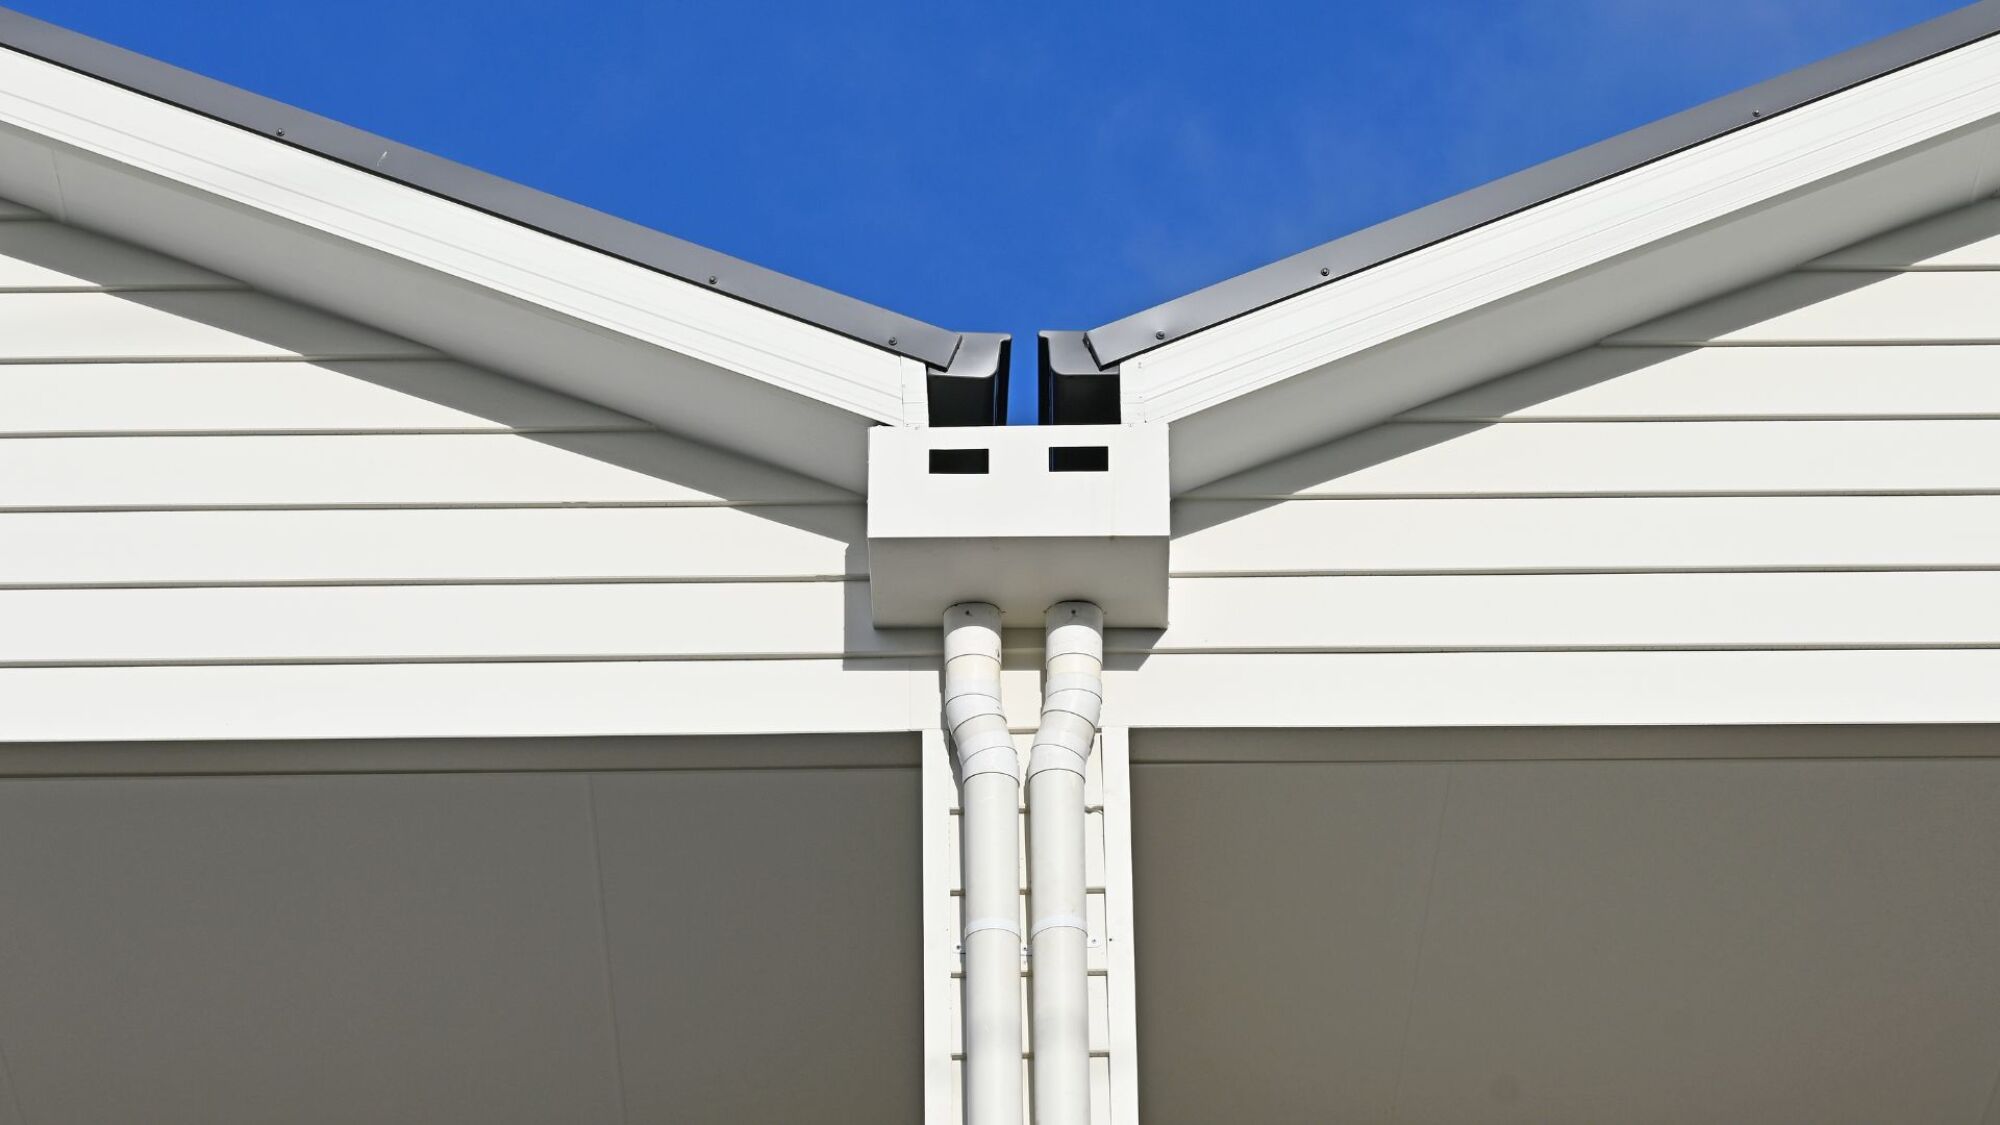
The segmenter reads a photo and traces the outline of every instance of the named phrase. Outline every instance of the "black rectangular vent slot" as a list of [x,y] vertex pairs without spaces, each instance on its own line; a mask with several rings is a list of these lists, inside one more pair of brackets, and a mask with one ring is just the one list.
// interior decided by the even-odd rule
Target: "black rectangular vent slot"
[[1051,472],[1107,472],[1109,468],[1109,450],[1107,446],[1074,446],[1070,447],[1052,447],[1049,452],[1049,467]]
[[984,448],[971,449],[933,449],[929,451],[929,472],[933,475],[983,475],[989,473],[989,450]]

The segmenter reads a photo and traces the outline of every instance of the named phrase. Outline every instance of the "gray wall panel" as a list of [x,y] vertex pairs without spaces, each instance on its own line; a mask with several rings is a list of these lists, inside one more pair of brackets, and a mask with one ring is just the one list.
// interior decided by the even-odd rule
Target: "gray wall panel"
[[1385,1121],[1392,1100],[1397,1038],[1407,1012],[1447,765],[1351,765],[1302,767],[1134,766],[1131,777],[1141,1102],[1147,1124],[1239,1122]]
[[921,1118],[922,1009],[918,778],[915,769],[600,775],[593,778],[629,1120],[695,1125],[752,1122],[879,1123]]
[[[26,1125],[224,1125],[278,1122],[533,1123],[916,1120],[922,1078],[917,771],[896,767],[595,773],[240,776],[0,780],[0,1081],[12,1079]],[[813,740],[767,740],[763,748],[735,746],[745,763],[771,766],[817,747]],[[16,1125],[5,1086],[0,1085],[0,1125]]]
[[[1477,761],[1469,746],[1442,762],[1361,764],[1305,761],[1134,766],[1141,1077],[1148,1125],[1203,1121],[1637,1122],[1750,1121],[1820,1125],[1890,1121],[1979,1123],[2000,1072],[2000,759],[1823,760]],[[1337,755],[1352,756],[1365,732],[1343,732]],[[1482,731],[1435,736],[1477,744]]]
[[616,1120],[616,1077],[591,864],[586,781],[575,776],[51,780],[0,782],[0,1033],[27,1120],[39,1123],[524,1122]]
[[1401,1103],[1407,1120],[1436,1122],[1746,1121],[1811,1123],[1978,1122],[2000,1064],[2000,760],[1898,762],[1503,763],[1457,766],[1412,1019]]

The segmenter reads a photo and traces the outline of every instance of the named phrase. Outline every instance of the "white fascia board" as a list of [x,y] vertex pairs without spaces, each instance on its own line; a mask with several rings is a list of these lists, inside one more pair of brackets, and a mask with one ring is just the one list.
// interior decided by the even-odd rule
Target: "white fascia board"
[[192,261],[264,289],[395,332],[455,356],[638,416],[674,431],[858,490],[866,485],[866,430],[877,424],[906,425],[906,387],[914,361],[756,306],[24,54],[0,49],[0,193],[70,222]]
[[1191,488],[1366,427],[1406,409],[1594,342],[1605,335],[1807,261],[1855,241],[1992,193],[2000,146],[2000,39],[1987,39],[1908,67],[1134,357],[1121,366],[1124,418],[1172,424],[1175,491]]

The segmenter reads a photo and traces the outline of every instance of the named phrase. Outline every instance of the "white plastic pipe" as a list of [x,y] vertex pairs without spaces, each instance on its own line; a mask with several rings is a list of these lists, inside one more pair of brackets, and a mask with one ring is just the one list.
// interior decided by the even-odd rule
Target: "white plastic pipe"
[[1094,603],[1061,602],[1047,610],[1044,701],[1028,773],[1033,1102],[1035,1125],[1088,1125],[1090,1113],[1085,878],[1085,770],[1097,731],[1102,706],[1103,613]]
[[1023,1117],[1020,984],[1021,962],[1019,843],[1020,778],[1018,756],[1000,704],[1001,644],[1000,611],[988,603],[963,603],[949,608],[943,618],[945,655],[944,718],[960,764],[963,874],[964,1050],[963,1086],[967,1125],[1021,1125]]

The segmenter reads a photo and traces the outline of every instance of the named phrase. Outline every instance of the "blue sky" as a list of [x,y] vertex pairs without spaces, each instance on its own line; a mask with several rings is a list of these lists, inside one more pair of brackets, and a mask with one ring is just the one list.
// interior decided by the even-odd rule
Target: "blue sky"
[[[808,4],[422,0],[273,3],[269,0],[13,0],[31,14],[953,329],[1015,332],[1093,326],[1959,6],[1954,0],[1334,0],[1289,4]],[[1015,418],[1033,417],[1032,346],[1015,356]]]

